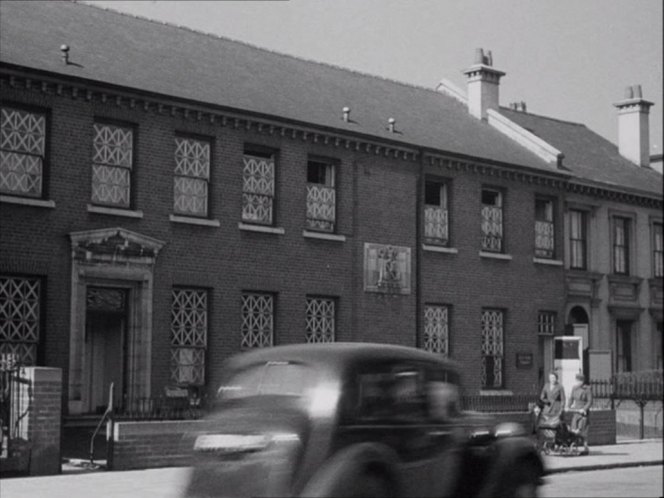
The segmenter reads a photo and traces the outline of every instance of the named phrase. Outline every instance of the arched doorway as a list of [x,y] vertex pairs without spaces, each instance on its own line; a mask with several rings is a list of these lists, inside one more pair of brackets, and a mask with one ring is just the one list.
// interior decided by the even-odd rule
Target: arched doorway
[[566,328],[565,326],[565,335],[581,337],[583,342],[583,373],[587,380],[589,377],[589,318],[585,309],[581,306],[576,305],[569,312]]

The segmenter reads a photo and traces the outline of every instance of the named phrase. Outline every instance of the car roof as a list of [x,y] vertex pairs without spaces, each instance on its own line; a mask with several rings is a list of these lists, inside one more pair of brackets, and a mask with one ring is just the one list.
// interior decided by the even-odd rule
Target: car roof
[[339,371],[343,370],[348,366],[362,360],[391,360],[395,359],[435,363],[457,370],[457,365],[453,362],[444,358],[439,355],[410,347],[386,344],[351,342],[342,342],[338,343],[308,344],[298,344],[270,347],[239,354],[230,359],[228,366],[232,368],[242,368],[254,364],[272,361],[288,361],[299,362],[312,365],[325,370]]

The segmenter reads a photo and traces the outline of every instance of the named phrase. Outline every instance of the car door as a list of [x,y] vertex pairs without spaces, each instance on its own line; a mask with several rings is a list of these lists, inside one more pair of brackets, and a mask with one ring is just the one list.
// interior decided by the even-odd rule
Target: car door
[[429,434],[430,428],[427,418],[424,368],[420,365],[396,360],[364,363],[355,371],[344,411],[346,412],[339,426],[339,447],[362,442],[372,442],[387,446],[395,452],[398,458],[398,480],[401,484],[401,496],[433,496],[431,481],[432,460],[436,455],[438,442]]
[[439,364],[427,365],[425,382],[427,417],[427,434],[432,447],[429,471],[430,479],[430,495],[435,496],[451,496],[455,491],[461,471],[464,436],[463,422],[460,409],[460,392],[457,373]]

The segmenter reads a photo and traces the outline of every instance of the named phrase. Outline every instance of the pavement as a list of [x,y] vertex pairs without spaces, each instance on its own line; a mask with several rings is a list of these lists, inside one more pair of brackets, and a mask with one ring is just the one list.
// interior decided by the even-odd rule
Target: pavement
[[582,471],[642,466],[647,465],[664,465],[664,448],[662,439],[648,439],[646,440],[624,440],[615,445],[597,446],[591,446],[588,455],[571,456],[555,455],[544,456],[545,467],[548,474],[572,471]]
[[[5,478],[0,481],[0,495],[4,498],[25,498],[38,497],[61,498],[80,498],[92,496],[99,498],[139,497],[144,498],[178,498],[182,496],[182,492],[188,477],[189,469],[185,467],[177,467],[129,471],[107,472],[102,467],[90,468],[79,461],[63,464],[63,474],[54,476]],[[589,456],[545,456],[545,465],[549,474],[629,467],[664,465],[663,452],[664,448],[662,439],[637,441],[622,441],[617,445],[591,447]]]

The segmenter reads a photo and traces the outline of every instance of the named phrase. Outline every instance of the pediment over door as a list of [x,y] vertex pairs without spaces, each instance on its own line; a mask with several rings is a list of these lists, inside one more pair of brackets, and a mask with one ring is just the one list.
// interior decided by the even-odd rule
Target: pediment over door
[[158,253],[165,244],[163,241],[119,227],[73,232],[69,234],[71,239],[72,247],[72,258],[77,261],[104,262],[119,262],[154,263]]

